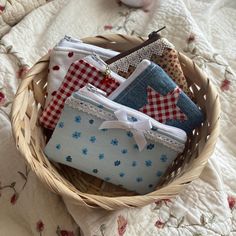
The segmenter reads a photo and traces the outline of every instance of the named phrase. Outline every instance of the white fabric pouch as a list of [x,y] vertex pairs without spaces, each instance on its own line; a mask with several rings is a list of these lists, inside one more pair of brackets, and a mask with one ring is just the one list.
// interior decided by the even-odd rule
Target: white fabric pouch
[[67,99],[63,112],[51,138],[45,148],[45,152],[49,159],[75,168],[117,185],[120,185],[129,190],[142,194],[149,193],[155,189],[161,177],[172,162],[184,149],[187,137],[185,132],[180,129],[162,124],[140,112],[114,102],[105,97],[99,93],[100,91],[93,86],[87,85]]
[[91,54],[96,54],[104,60],[106,60],[119,54],[118,52],[109,49],[105,49],[100,47],[84,43],[80,40],[67,36],[65,36],[53,49],[50,54],[49,72],[48,77],[47,95],[45,108],[51,100],[51,96],[55,94],[63,80],[71,64],[75,61],[83,58]]

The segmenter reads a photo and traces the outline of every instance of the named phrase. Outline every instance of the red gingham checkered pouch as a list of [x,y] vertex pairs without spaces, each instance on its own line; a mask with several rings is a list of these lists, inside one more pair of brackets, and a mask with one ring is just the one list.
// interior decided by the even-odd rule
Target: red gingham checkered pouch
[[85,86],[85,85],[89,83],[107,93],[107,96],[116,89],[120,84],[119,82],[112,78],[108,75],[106,75],[100,71],[95,67],[85,61],[85,60],[81,59],[71,64],[71,65],[62,83],[59,88],[53,96],[47,107],[44,110],[40,118],[41,124],[46,128],[50,129],[54,129],[60,117],[62,111],[64,107],[64,104],[67,98],[74,92]]

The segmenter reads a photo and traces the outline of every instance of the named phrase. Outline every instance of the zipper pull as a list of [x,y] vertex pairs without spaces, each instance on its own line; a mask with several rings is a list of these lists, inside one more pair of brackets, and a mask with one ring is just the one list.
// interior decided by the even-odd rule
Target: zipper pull
[[156,38],[158,39],[161,38],[161,35],[157,33],[166,28],[166,26],[163,26],[163,27],[159,29],[156,31],[151,32],[148,36],[149,39]]
[[93,84],[87,83],[89,84],[85,84],[87,85],[79,91],[83,91],[85,87],[88,91],[89,91],[93,93],[102,95],[103,96],[107,96],[107,93],[99,89],[92,85]]
[[103,73],[104,78],[103,79],[101,82],[101,83],[106,84],[111,84],[115,82],[115,81],[111,76],[111,71],[108,66],[107,66],[104,72]]
[[102,66],[108,67],[106,66],[108,66],[100,57],[100,56],[93,52],[91,55],[92,58]]
[[66,35],[64,36],[64,40],[65,40],[69,42],[78,43],[82,43],[82,41],[78,39],[72,38],[71,36]]
[[111,71],[109,67],[98,55],[93,53],[92,56],[93,59],[97,61],[100,65],[105,66],[105,71],[103,73],[104,78],[103,79],[101,82],[101,83],[106,84],[110,84],[115,82],[115,81],[111,76]]
[[67,35],[65,35],[64,38],[66,41],[70,41],[71,37]]
[[98,68],[100,73],[103,77],[101,83],[106,84],[112,84],[117,82],[121,83],[124,82],[125,78],[124,80],[122,77],[115,73],[111,71],[108,64],[101,59],[99,55],[98,55],[93,52],[92,54],[84,58],[88,63]]
[[82,43],[82,41],[78,39],[73,38],[69,36],[65,35],[64,38],[61,39],[56,45],[56,46],[61,47],[68,47],[68,44],[73,43],[78,43],[76,44],[81,43]]

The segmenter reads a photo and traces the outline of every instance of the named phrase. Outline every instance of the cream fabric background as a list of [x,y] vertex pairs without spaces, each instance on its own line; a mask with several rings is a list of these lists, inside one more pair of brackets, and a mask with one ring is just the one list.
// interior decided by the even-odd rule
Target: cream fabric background
[[[14,205],[10,203],[12,188],[1,190],[0,207],[0,235],[25,235],[56,235],[57,225],[70,231],[76,231],[78,224],[86,236],[114,236],[119,235],[131,236],[177,235],[234,235],[236,231],[236,211],[229,208],[229,197],[236,198],[236,150],[235,146],[236,140],[236,117],[235,113],[236,105],[235,80],[234,75],[226,74],[227,78],[230,82],[229,90],[222,91],[220,88],[225,77],[226,64],[232,66],[227,70],[236,71],[236,34],[236,5],[234,1],[226,0],[178,0],[157,0],[153,8],[149,13],[124,7],[119,7],[114,0],[79,0],[55,0],[37,8],[45,2],[33,0],[31,5],[26,1],[18,2],[22,5],[26,3],[29,8],[7,7],[5,12],[0,18],[0,32],[3,36],[0,42],[0,87],[7,97],[7,102],[11,102],[17,87],[17,73],[21,65],[31,66],[43,55],[62,37],[66,34],[76,37],[82,37],[112,32],[127,33],[146,35],[153,30],[166,25],[167,29],[162,33],[181,51],[186,50],[190,51],[195,47],[199,56],[195,58],[197,63],[201,65],[218,89],[222,104],[221,127],[222,131],[215,152],[206,168],[199,179],[190,184],[179,196],[170,203],[162,204],[159,209],[154,203],[141,209],[127,209],[114,212],[73,207],[67,199],[63,200],[54,194],[46,190],[36,178],[34,174],[30,172],[27,183]],[[23,160],[15,149],[8,117],[5,113],[10,111],[10,105],[0,110],[0,175],[1,187],[16,182],[15,189],[19,190],[24,182],[18,172],[25,169]],[[123,217],[127,222],[125,233],[119,227],[119,216]],[[37,231],[36,223],[40,220],[45,224],[42,232]],[[191,34],[195,34],[195,40],[190,45],[186,42]],[[165,222],[169,219],[163,228],[155,226],[157,221]],[[214,53],[218,53],[217,62],[213,60]],[[188,52],[189,57],[194,55]]]

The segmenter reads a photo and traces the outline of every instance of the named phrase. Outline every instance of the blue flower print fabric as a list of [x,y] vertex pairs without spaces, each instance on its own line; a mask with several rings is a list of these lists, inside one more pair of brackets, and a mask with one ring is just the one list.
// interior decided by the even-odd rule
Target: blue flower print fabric
[[[178,152],[160,143],[147,139],[147,144],[144,149],[140,152],[133,136],[133,132],[122,129],[107,129],[99,130],[100,125],[105,121],[94,115],[81,111],[66,104],[56,128],[45,149],[46,154],[50,160],[64,164],[75,168],[117,185],[121,185],[128,190],[135,191],[140,194],[145,194],[153,191],[166,169],[175,158]],[[132,122],[136,122],[135,117],[128,117]]]

